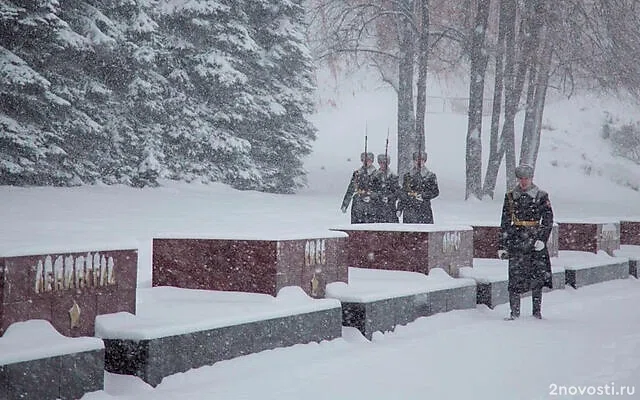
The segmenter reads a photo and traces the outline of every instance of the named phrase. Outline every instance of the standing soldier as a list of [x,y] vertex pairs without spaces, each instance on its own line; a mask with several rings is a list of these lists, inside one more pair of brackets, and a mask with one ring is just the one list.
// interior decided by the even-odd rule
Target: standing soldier
[[375,178],[375,188],[377,195],[375,200],[376,210],[376,222],[385,223],[399,223],[397,204],[401,191],[398,176],[389,170],[390,158],[387,154],[380,154],[376,157],[380,168],[376,171]]
[[374,154],[370,152],[365,152],[361,154],[361,159],[363,166],[354,172],[344,197],[341,208],[342,213],[346,213],[349,204],[353,201],[351,208],[351,224],[375,222],[375,208],[373,200],[374,194],[374,175],[377,169],[373,166]]
[[410,171],[403,176],[402,194],[398,208],[403,212],[403,223],[413,223],[434,224],[434,219],[430,201],[439,195],[439,189],[436,174],[427,169],[425,165],[428,155],[424,152],[415,152],[413,155],[414,165]]
[[548,240],[553,227],[553,213],[548,194],[532,183],[533,169],[530,165],[521,165],[516,168],[515,173],[519,184],[505,195],[501,218],[501,232],[500,249],[498,253],[499,258],[509,260],[508,267],[508,287],[511,313],[507,320],[513,320],[520,316],[521,294],[532,290],[532,313],[535,318],[541,319],[542,288],[546,286],[552,289],[552,279],[550,257],[545,244]]

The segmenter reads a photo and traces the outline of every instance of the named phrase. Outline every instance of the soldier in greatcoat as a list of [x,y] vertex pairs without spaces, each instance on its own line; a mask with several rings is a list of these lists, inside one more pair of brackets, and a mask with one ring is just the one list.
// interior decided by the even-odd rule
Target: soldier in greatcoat
[[505,195],[501,218],[501,232],[499,258],[509,260],[508,267],[508,286],[511,314],[505,319],[512,320],[520,317],[521,293],[532,291],[532,315],[541,320],[542,290],[544,286],[552,288],[552,279],[550,257],[546,244],[552,231],[553,223],[553,213],[548,194],[532,183],[534,169],[528,165],[521,165],[516,168],[515,173],[519,183]]
[[380,154],[376,157],[380,168],[376,172],[374,177],[375,183],[375,191],[377,194],[374,198],[376,210],[376,222],[383,223],[399,223],[398,214],[397,203],[401,193],[401,189],[398,176],[389,169],[390,157],[385,154]]
[[370,152],[361,154],[362,167],[355,171],[353,173],[342,202],[341,211],[345,214],[351,202],[351,224],[370,223],[374,223],[376,213],[374,201],[375,191],[374,176],[377,169],[373,166],[374,158],[374,154]]
[[439,195],[439,189],[436,174],[431,171],[425,166],[428,155],[424,152],[414,152],[413,157],[414,165],[410,171],[404,175],[402,186],[402,194],[398,208],[403,212],[403,223],[411,223],[434,224],[433,212],[431,206],[431,200],[435,198]]

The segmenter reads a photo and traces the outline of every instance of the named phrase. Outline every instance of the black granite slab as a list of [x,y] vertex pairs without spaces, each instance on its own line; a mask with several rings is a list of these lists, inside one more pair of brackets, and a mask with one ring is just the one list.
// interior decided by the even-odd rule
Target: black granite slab
[[105,360],[105,369],[113,373],[134,375],[156,387],[166,376],[237,357],[266,350],[306,343],[334,339],[342,336],[341,309],[336,307],[330,309],[218,328],[147,340],[111,339],[104,339],[106,355]]
[[607,281],[618,279],[628,279],[630,270],[629,261],[625,259],[626,260],[608,264],[598,265],[588,268],[578,268],[570,266],[565,267],[566,284],[576,288]]
[[638,260],[636,259],[629,259],[629,275],[630,275],[636,278],[639,278],[638,271]]
[[356,327],[367,339],[371,340],[374,332],[384,332],[393,331],[397,325],[405,325],[416,320],[417,318],[429,316],[438,313],[461,309],[476,308],[476,285],[469,285],[460,287],[429,291],[406,296],[387,298],[366,302],[342,301],[342,325],[349,327]]
[[87,393],[104,389],[104,349],[96,350],[57,356],[14,363],[0,366],[0,399],[5,400],[54,400],[58,399],[65,400],[72,400],[81,398]]

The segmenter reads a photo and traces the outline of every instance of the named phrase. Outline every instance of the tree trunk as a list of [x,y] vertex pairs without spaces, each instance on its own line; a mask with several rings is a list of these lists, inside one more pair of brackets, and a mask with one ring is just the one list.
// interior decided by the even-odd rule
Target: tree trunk
[[479,0],[471,44],[470,55],[471,60],[468,119],[468,127],[466,141],[466,184],[465,201],[472,195],[479,199],[482,199],[482,185],[481,181],[482,167],[482,146],[481,139],[483,110],[484,87],[486,68],[488,59],[485,39],[489,12],[490,0]]
[[426,151],[425,130],[426,102],[427,68],[429,45],[429,9],[428,0],[420,0],[420,9],[419,13],[421,20],[419,41],[418,64],[417,94],[416,107],[416,138],[417,148]]
[[489,156],[483,189],[483,194],[489,196],[493,199],[498,174],[504,153],[504,147],[499,141],[499,136],[500,118],[502,111],[502,101],[504,85],[504,64],[505,38],[507,26],[506,16],[508,12],[506,11],[507,2],[504,0],[500,0],[500,4],[498,34],[498,38],[496,47],[495,66],[494,88],[492,108],[491,131],[490,135]]
[[527,29],[529,33],[526,43],[525,50],[527,54],[523,56],[528,66],[529,74],[526,102],[526,109],[520,153],[520,164],[524,163],[534,166],[536,149],[539,145],[538,114],[538,108],[537,103],[539,96],[540,70],[542,67],[539,52],[541,52],[541,33],[545,16],[544,13],[544,0],[532,0],[528,3],[531,7],[527,16]]
[[515,75],[516,59],[515,44],[516,40],[515,36],[516,18],[516,0],[505,0],[506,21],[505,32],[505,55],[504,78],[505,100],[505,120],[503,126],[500,142],[505,154],[506,172],[506,178],[505,186],[507,191],[514,184],[515,159],[515,117],[520,96],[520,92],[516,93],[515,86]]
[[532,156],[532,166],[535,168],[540,145],[541,137],[542,121],[545,104],[550,72],[550,67],[552,52],[552,44],[549,38],[545,37],[543,40],[543,47],[540,65],[540,70],[538,76],[538,81],[536,85],[535,103],[536,121],[535,130],[537,133],[536,137],[537,139],[533,145]]
[[536,122],[535,98],[537,75],[537,66],[533,63],[529,68],[529,77],[527,87],[525,114],[520,151],[520,164],[526,164],[533,165],[532,152],[536,138],[535,126]]
[[415,118],[413,102],[414,51],[414,33],[411,27],[411,22],[407,20],[408,15],[412,15],[414,5],[412,0],[406,0],[396,3],[400,7],[398,20],[400,37],[400,55],[398,79],[398,110],[397,114],[398,120],[398,174],[402,177],[406,172],[410,170],[412,161],[411,158],[413,152],[417,150],[417,144],[415,140]]

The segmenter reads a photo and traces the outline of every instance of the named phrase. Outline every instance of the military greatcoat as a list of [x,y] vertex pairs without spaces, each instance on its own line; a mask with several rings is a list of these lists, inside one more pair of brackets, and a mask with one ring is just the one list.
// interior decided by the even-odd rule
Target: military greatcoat
[[[553,213],[548,193],[532,184],[527,190],[523,190],[518,186],[506,193],[502,209],[500,247],[509,254],[509,293],[523,293],[531,290],[540,289],[544,286],[551,288],[552,284],[551,266],[547,243],[553,227]],[[536,251],[533,244],[538,240],[545,244],[542,250]]]

